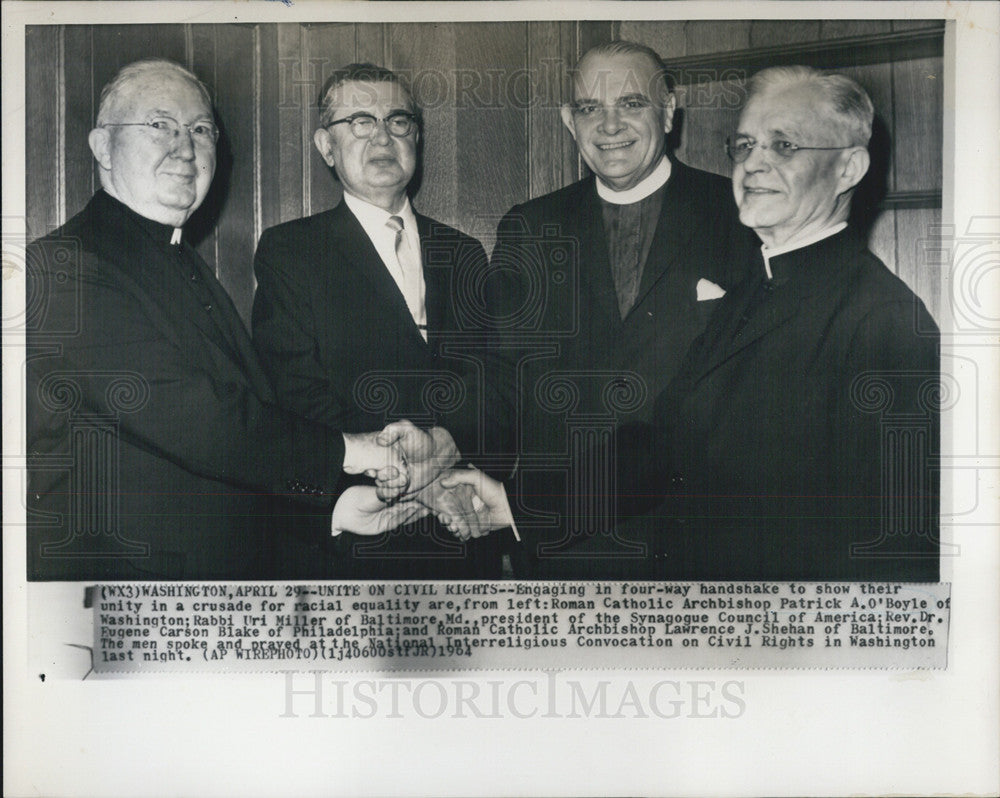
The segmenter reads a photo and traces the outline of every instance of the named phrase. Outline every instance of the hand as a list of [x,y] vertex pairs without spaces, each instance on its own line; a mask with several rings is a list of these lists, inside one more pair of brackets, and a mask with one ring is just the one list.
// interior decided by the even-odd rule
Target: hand
[[331,521],[331,531],[334,536],[346,531],[361,535],[377,535],[426,516],[430,512],[428,508],[414,501],[405,501],[388,504],[379,499],[376,487],[366,485],[349,487],[340,496],[334,508]]
[[438,477],[440,473],[454,465],[459,458],[459,451],[447,429],[436,427],[425,432],[406,420],[388,424],[376,437],[376,441],[383,446],[392,447],[398,454],[408,475],[408,481],[404,490],[394,493],[381,487],[378,494],[384,499],[390,499],[401,494],[410,496],[422,490]]
[[397,497],[407,489],[410,478],[402,452],[397,447],[379,442],[379,436],[383,433],[344,433],[345,449],[343,469],[347,474],[364,474],[375,479],[380,498],[393,499]]
[[471,485],[461,484],[448,488],[442,485],[444,475],[413,495],[412,499],[419,502],[441,519],[444,525],[461,540],[481,537],[490,531],[481,525],[478,513],[484,506],[483,502],[477,497]]
[[[470,465],[466,470],[454,469],[441,477],[439,484],[444,489],[455,490],[464,486],[471,487],[475,492],[475,497],[482,506],[477,508],[476,513],[480,528],[483,532],[514,526],[513,516],[503,484],[493,479]],[[450,513],[437,513],[439,521],[450,529],[455,520]],[[520,540],[515,527],[515,537]]]

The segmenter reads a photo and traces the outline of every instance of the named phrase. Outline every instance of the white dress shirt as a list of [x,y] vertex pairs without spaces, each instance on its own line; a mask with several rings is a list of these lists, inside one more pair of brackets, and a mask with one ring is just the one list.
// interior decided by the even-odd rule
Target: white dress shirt
[[404,198],[403,207],[395,213],[390,213],[379,207],[345,192],[343,198],[350,211],[355,215],[402,295],[413,319],[425,341],[427,340],[425,298],[426,289],[421,266],[419,274],[407,275],[398,260],[395,247],[396,233],[386,225],[392,215],[401,218],[404,226],[403,233],[417,262],[421,261],[421,248],[416,218],[408,198]]

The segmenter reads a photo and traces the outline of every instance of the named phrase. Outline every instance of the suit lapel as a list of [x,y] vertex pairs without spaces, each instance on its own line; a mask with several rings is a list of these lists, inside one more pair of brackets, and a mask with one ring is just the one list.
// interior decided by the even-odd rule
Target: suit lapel
[[[581,290],[589,293],[592,299],[588,307],[596,313],[599,319],[607,319],[616,327],[620,327],[621,321],[615,285],[608,253],[608,244],[601,206],[596,190],[595,177],[582,184],[583,197],[572,204],[565,218],[577,220],[577,226],[558,231],[559,235],[571,237],[579,248],[577,253]],[[599,320],[593,319],[591,324]]]
[[630,311],[630,316],[657,283],[690,247],[690,241],[696,233],[707,234],[707,221],[694,209],[696,204],[691,201],[687,167],[676,161],[672,161],[672,172],[666,187],[660,213],[648,256],[644,264],[637,298]]
[[217,315],[205,314],[214,329],[221,330],[235,359],[241,362],[252,386],[258,395],[269,400],[272,396],[271,385],[260,363],[250,337],[227,291],[217,279],[213,272],[194,249],[189,244],[184,243],[188,256],[197,264],[210,291],[213,296]]
[[759,306],[737,336],[736,333],[740,318],[753,298],[760,284],[758,280],[752,280],[731,304],[721,306],[714,322],[710,345],[707,341],[699,356],[700,366],[696,372],[699,379],[763,337],[776,331],[795,317],[802,309],[807,298],[816,290],[816,286],[811,280],[793,280],[774,289],[774,293]]
[[405,329],[422,347],[426,345],[415,324],[400,290],[361,224],[343,201],[331,213],[331,244],[340,252],[340,259],[355,279],[351,280],[359,289],[366,284],[369,289],[366,299],[375,314],[395,318],[401,329]]
[[427,245],[433,240],[431,220],[418,214],[416,215],[421,243],[421,257],[425,287],[425,307],[429,337],[451,327],[447,323],[448,310],[450,298],[450,277],[455,265],[453,258],[449,268],[428,268]]

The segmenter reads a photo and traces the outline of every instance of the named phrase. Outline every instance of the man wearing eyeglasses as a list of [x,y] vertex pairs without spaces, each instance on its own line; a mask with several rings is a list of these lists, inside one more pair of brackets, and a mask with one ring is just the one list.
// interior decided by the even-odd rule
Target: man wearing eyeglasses
[[222,285],[186,239],[184,225],[203,202],[214,174],[218,134],[207,89],[191,72],[168,60],[149,59],[124,66],[102,92],[96,125],[88,139],[99,167],[101,190],[64,227],[30,245],[27,252],[28,314],[27,334],[28,574],[31,579],[192,579],[276,577],[271,548],[276,541],[259,497],[268,492],[294,495],[322,507],[329,535],[331,503],[339,496],[333,521],[337,527],[370,532],[422,515],[424,508],[411,502],[385,507],[372,485],[342,485],[342,471],[379,477],[382,496],[390,497],[429,478],[417,464],[440,453],[451,464],[446,442],[402,423],[382,433],[349,434],[280,409],[247,333]]
[[868,169],[873,106],[865,90],[850,78],[805,67],[776,67],[753,76],[735,134],[726,147],[734,163],[733,190],[741,219],[762,241],[751,279],[724,299],[701,337],[692,346],[678,376],[656,404],[662,434],[654,448],[663,465],[656,478],[671,496],[658,510],[665,522],[662,575],[666,578],[863,579],[937,580],[938,576],[937,483],[933,459],[938,451],[939,331],[921,301],[868,250],[866,241],[847,224],[852,196]]
[[[574,455],[575,424],[592,424],[595,439],[627,422],[652,421],[653,399],[665,388],[722,294],[740,280],[751,235],[739,225],[725,178],[686,166],[670,152],[667,135],[673,132],[676,102],[670,77],[658,54],[646,46],[623,40],[596,46],[582,56],[572,73],[572,100],[561,109],[562,119],[593,176],[511,209],[499,225],[491,263],[494,304],[508,343],[508,404],[521,409],[516,439],[508,444],[521,458],[512,482],[519,531],[525,542],[512,551],[522,574],[539,578],[641,576],[654,565],[646,536],[657,534],[656,523],[619,530],[615,518],[631,488],[613,483],[608,468],[614,457],[610,450]],[[569,407],[557,400],[560,390],[573,397]]]
[[[253,311],[253,337],[282,404],[308,418],[350,431],[368,429],[398,417],[433,420],[453,433],[464,456],[479,452],[477,423],[482,399],[480,383],[467,367],[473,356],[443,350],[443,346],[458,329],[453,308],[453,286],[462,270],[467,274],[484,273],[487,259],[480,243],[450,227],[416,213],[406,192],[417,168],[419,112],[410,93],[395,73],[373,64],[351,64],[333,72],[319,94],[319,124],[313,138],[317,151],[333,170],[343,189],[343,201],[333,209],[271,228],[262,235],[254,261],[258,284]],[[499,557],[491,551],[491,541],[461,540],[430,518],[421,525],[372,541],[349,540],[359,576],[396,576],[401,578],[466,577],[498,574]],[[321,520],[300,519],[291,534],[297,537],[305,557],[325,545]],[[441,490],[436,498],[446,502],[457,498]],[[465,528],[461,537],[478,536],[478,530]]]

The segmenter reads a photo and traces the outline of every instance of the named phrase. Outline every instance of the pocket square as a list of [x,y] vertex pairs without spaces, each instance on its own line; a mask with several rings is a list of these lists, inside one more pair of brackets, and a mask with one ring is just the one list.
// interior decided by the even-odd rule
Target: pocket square
[[696,288],[698,302],[713,300],[721,298],[726,294],[725,290],[713,282],[702,277],[698,282]]

